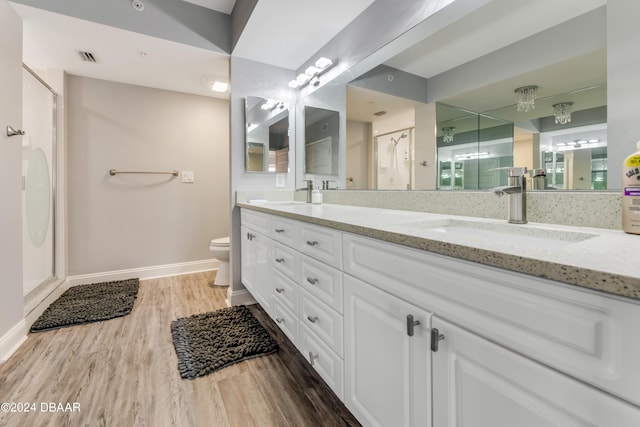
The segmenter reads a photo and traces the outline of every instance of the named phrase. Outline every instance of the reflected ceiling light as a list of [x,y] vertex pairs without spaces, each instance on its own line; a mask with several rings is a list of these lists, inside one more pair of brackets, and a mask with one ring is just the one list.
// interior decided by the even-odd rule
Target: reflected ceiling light
[[203,85],[212,91],[219,92],[225,92],[229,89],[229,84],[225,78],[218,77],[214,76],[205,76],[202,80]]
[[597,139],[589,139],[588,142],[591,143],[598,143],[599,141],[599,139],[595,138]]
[[514,90],[516,97],[516,112],[527,112],[531,111],[535,109],[535,100],[537,96],[537,92],[538,86],[532,85],[520,87]]
[[571,122],[571,117],[573,102],[564,102],[558,103],[552,106],[555,119],[555,123],[558,124],[564,125]]
[[452,143],[453,139],[456,129],[455,127],[444,127],[443,129],[442,127],[443,137],[443,142],[446,143]]

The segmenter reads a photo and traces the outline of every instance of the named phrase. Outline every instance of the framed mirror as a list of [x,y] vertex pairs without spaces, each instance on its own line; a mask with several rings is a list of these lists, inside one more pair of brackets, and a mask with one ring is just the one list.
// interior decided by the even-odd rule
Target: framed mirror
[[248,96],[245,101],[245,170],[249,172],[280,173],[289,171],[289,106],[284,101]]

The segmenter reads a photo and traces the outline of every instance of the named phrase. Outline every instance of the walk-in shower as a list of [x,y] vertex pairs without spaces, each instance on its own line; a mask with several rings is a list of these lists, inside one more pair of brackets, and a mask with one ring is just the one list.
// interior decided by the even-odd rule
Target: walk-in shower
[[56,159],[57,155],[56,138],[56,93],[28,67],[23,67],[23,98],[22,127],[25,131],[22,142],[23,195],[22,199],[23,219],[23,294],[26,296],[42,285],[55,279],[55,226]]
[[375,138],[376,171],[375,176],[377,189],[400,189],[404,190],[413,188],[414,176],[414,157],[413,134],[413,128],[409,129],[404,129],[385,134],[377,135]]

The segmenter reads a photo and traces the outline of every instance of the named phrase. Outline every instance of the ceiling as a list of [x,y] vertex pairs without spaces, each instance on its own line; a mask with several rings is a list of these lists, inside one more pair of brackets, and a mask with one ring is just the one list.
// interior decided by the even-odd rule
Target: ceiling
[[[215,93],[205,86],[204,79],[229,80],[229,55],[84,20],[16,3],[11,3],[24,22],[23,61],[33,70],[60,69],[70,74],[131,84],[228,99],[229,93]],[[235,56],[293,70],[298,68],[371,4],[375,0],[324,0],[321,7],[310,9],[308,3],[297,0],[258,1],[244,30],[233,51]],[[236,0],[173,0],[184,1],[227,14],[233,10]],[[82,62],[79,51],[91,52],[96,58],[96,63]],[[146,12],[138,12],[131,8],[131,14]]]

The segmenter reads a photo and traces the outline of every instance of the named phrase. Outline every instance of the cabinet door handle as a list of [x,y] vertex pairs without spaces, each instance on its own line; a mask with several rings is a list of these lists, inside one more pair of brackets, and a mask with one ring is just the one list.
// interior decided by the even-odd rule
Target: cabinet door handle
[[310,352],[309,350],[309,360],[311,365],[314,366],[314,361],[319,358],[319,355],[317,354],[314,355],[311,350]]
[[285,259],[283,258],[277,258],[274,260],[278,263],[284,263],[285,261]]
[[275,232],[278,233],[283,233],[286,231],[283,229],[275,229]]
[[247,239],[249,240],[253,240],[256,236],[253,234],[249,232],[247,232]]
[[414,327],[420,325],[420,321],[418,320],[414,320],[414,316],[410,314],[406,316],[407,334],[409,336],[414,336]]
[[306,281],[313,285],[317,284],[318,283],[318,279],[317,278],[313,278],[307,277]]
[[307,320],[312,323],[316,323],[318,319],[318,317],[316,316],[307,316]]
[[284,292],[284,288],[277,288],[275,289],[277,293],[282,293]]
[[318,241],[308,241],[307,239],[306,244],[313,247],[318,245]]
[[439,341],[446,339],[444,334],[440,334],[438,329],[436,328],[432,328],[431,331],[431,351],[433,352],[437,352],[438,350]]
[[275,319],[278,324],[282,324],[284,321],[284,319],[282,318],[277,318]]

